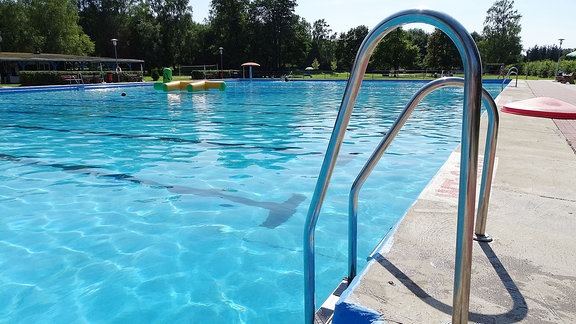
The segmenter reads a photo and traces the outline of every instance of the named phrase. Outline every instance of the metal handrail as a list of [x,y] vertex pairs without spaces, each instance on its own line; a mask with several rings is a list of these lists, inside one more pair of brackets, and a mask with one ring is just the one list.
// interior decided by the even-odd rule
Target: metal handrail
[[508,71],[506,75],[503,79],[503,81],[501,86],[501,90],[505,89],[504,88],[504,85],[506,81],[510,76],[511,74],[515,74],[516,76],[515,88],[516,86],[517,88],[518,76],[518,69],[515,67],[511,67]]
[[491,190],[493,171],[495,161],[497,141],[498,140],[499,118],[498,108],[494,100],[490,95],[486,96],[486,92],[483,90],[483,97],[486,101],[490,109],[487,109],[488,120],[483,167],[479,197],[479,202],[474,233],[474,240],[482,242],[491,242],[492,238],[485,233],[486,227],[488,209]]
[[[348,282],[356,277],[357,269],[357,228],[358,198],[359,192],[365,181],[371,173],[389,146],[419,103],[430,93],[440,88],[451,86],[464,86],[464,79],[456,77],[448,77],[432,81],[420,88],[412,97],[377,147],[356,178],[351,188],[349,198],[349,222],[348,245],[348,263],[349,267]],[[484,166],[482,172],[480,194],[475,235],[476,240],[487,242],[493,240],[485,234],[485,229],[495,157],[499,121],[498,108],[490,94],[484,88],[481,95],[487,104],[488,125],[486,137],[484,156]]]
[[311,202],[306,221],[304,233],[304,278],[305,300],[305,322],[310,324],[314,322],[315,310],[315,273],[314,240],[315,228],[336,160],[370,57],[379,41],[399,26],[411,23],[427,23],[443,31],[455,44],[463,60],[465,81],[464,80],[463,126],[461,146],[460,179],[456,241],[456,255],[454,281],[453,323],[464,323],[468,319],[473,228],[475,202],[478,146],[482,85],[481,76],[481,62],[478,50],[471,36],[462,25],[451,17],[441,12],[423,9],[412,9],[397,13],[380,22],[365,38],[357,54],[345,91]]

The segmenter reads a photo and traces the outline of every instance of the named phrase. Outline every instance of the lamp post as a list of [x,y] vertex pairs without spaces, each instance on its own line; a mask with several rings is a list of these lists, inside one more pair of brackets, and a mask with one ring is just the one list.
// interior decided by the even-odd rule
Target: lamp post
[[562,52],[562,43],[564,39],[562,38],[560,38],[559,41],[560,45],[559,50],[558,60],[557,63],[556,76],[558,75],[559,69],[560,60]]
[[220,61],[221,64],[220,65],[221,72],[220,73],[220,77],[223,78],[223,47],[219,47]]
[[114,49],[116,65],[115,69],[117,77],[117,80],[119,83],[120,79],[119,81],[118,66],[119,68],[118,62],[117,51],[117,47],[118,39],[114,38],[112,39],[111,40],[114,47]]
[[0,31],[0,53],[2,50],[2,46],[1,48],[2,43],[2,39],[3,41],[2,36]]

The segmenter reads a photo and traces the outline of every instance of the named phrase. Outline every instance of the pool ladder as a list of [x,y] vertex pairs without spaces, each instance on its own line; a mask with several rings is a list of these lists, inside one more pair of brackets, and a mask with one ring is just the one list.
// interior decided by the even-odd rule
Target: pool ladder
[[[464,86],[464,102],[462,131],[456,245],[452,323],[466,323],[468,318],[473,239],[490,242],[491,238],[485,234],[485,229],[497,140],[498,118],[498,111],[493,99],[482,87],[480,57],[473,39],[461,24],[448,15],[436,11],[413,9],[399,12],[383,20],[367,35],[358,51],[345,91],[308,212],[304,232],[304,277],[305,299],[305,323],[312,324],[315,320],[315,277],[314,234],[321,207],[365,72],[371,55],[379,41],[392,31],[402,25],[412,23],[427,23],[441,30],[450,37],[455,44],[463,60],[464,68],[464,78],[446,78],[434,80],[419,90],[412,98],[380,143],[352,185],[349,200],[349,274],[347,279],[349,283],[356,276],[357,208],[358,193],[362,185],[417,104],[428,94],[436,89],[447,86]],[[476,226],[473,230],[475,208],[481,102],[482,97],[489,106],[487,135]]]
[[516,78],[515,87],[517,87],[518,79],[518,69],[515,67],[511,67],[507,72],[506,76],[504,77],[502,82],[501,89],[502,91],[504,88],[505,82],[509,79],[512,74],[516,75]]

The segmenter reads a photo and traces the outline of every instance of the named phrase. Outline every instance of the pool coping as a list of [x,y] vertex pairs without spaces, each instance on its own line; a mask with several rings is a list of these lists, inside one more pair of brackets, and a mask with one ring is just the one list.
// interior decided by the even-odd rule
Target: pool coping
[[[144,86],[153,86],[156,81],[144,81],[142,82],[132,82],[110,83],[77,84],[57,85],[28,86],[10,87],[11,86],[4,87],[0,85],[0,94],[30,92],[53,91],[87,90],[113,88],[141,87]],[[426,83],[432,80],[424,79],[420,80],[416,79],[400,80],[376,80],[366,79],[365,82],[411,82]],[[251,80],[245,79],[221,79],[225,81],[244,82],[276,82],[283,81],[280,79],[255,79]],[[311,79],[309,80],[295,79],[290,82],[315,82],[319,81],[326,82],[347,82],[348,80]],[[501,84],[504,80],[494,79],[484,79],[482,84]],[[504,84],[510,83],[512,79],[507,79]]]
[[153,82],[130,82],[128,83],[106,83],[84,84],[53,85],[33,86],[7,87],[0,87],[0,94],[7,94],[20,93],[35,92],[58,91],[69,91],[86,90],[105,89],[138,87],[151,86],[153,85]]
[[[576,231],[575,215],[576,205],[576,154],[570,144],[572,133],[563,132],[552,119],[521,116],[501,113],[500,133],[497,150],[497,160],[486,232],[495,239],[491,244],[474,242],[469,320],[475,322],[576,322],[576,313],[572,305],[576,304],[576,261],[573,256],[572,245],[566,244]],[[376,321],[411,323],[450,323],[452,310],[457,196],[446,177],[458,169],[458,159],[451,158],[439,171],[440,181],[432,181],[389,236],[383,248],[378,251],[368,265],[336,302],[332,323],[372,323]],[[576,87],[549,81],[520,81],[517,88],[509,84],[496,100],[500,108],[506,103],[538,96],[543,94],[576,104]],[[569,130],[576,129],[576,120],[561,120],[562,127]],[[480,127],[485,128],[485,115]],[[449,195],[439,189],[453,191]],[[452,155],[459,155],[458,148]]]

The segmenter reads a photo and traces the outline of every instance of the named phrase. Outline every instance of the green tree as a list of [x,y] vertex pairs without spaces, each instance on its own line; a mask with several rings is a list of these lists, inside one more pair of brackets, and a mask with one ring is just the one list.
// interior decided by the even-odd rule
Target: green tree
[[[557,45],[545,46],[541,46],[535,45],[535,46],[527,50],[525,58],[527,61],[531,61],[550,60],[557,61],[560,56],[562,54],[560,49]],[[567,53],[569,53],[573,50],[567,49],[566,48]]]
[[26,6],[21,1],[0,1],[0,31],[2,31],[2,39],[3,37],[2,47],[3,51],[24,52],[31,52],[35,50],[31,41],[31,37],[35,32],[28,23],[29,21],[29,17]]
[[351,29],[345,33],[341,33],[337,42],[337,49],[336,53],[337,65],[342,68],[346,70],[350,70],[351,69],[358,50],[365,37],[367,36],[369,32],[368,27],[362,25]]
[[255,0],[250,4],[249,15],[251,23],[252,34],[258,38],[252,38],[253,43],[252,54],[256,54],[261,57],[265,65],[277,69],[288,64],[285,58],[292,49],[288,44],[292,44],[295,36],[295,29],[293,24],[301,22],[295,16],[294,12],[297,4],[295,0]]
[[315,69],[315,70],[319,68],[320,65],[318,60],[315,57],[312,63],[311,62],[311,67]]
[[471,35],[473,39],[476,43],[478,43],[483,40],[482,34],[481,36],[478,32],[475,31],[471,33]]
[[427,54],[424,59],[424,63],[427,68],[449,70],[462,66],[462,61],[454,43],[445,33],[438,29],[436,29],[429,37],[427,45]]
[[82,55],[92,54],[94,45],[78,24],[79,17],[75,1],[71,0],[24,0],[22,1],[0,1],[0,8],[1,18],[0,23],[0,30],[4,31],[4,50],[27,52],[39,51],[43,52]]
[[303,60],[310,50],[311,46],[310,29],[311,29],[310,24],[303,18],[297,15],[293,15],[292,19],[293,23],[292,22],[290,37],[286,39],[286,50],[284,68],[300,67],[304,66]]
[[329,25],[323,18],[314,22],[312,26],[312,48],[310,52],[308,62],[311,57],[319,58],[320,67],[323,69],[328,69],[331,63],[335,58],[335,41],[336,35],[332,33]]
[[248,50],[249,46],[248,31],[248,0],[212,0],[209,19],[210,30],[213,35],[213,43],[209,45],[211,52],[216,53],[219,47],[225,48],[223,54],[227,67],[238,68],[242,63],[247,61]]
[[160,66],[173,66],[183,63],[188,63],[195,58],[198,48],[193,45],[199,43],[194,33],[195,26],[192,20],[192,9],[188,4],[188,0],[77,0],[77,5],[80,15],[81,24],[84,29],[96,42],[96,55],[113,57],[115,49],[110,40],[114,38],[118,39],[117,51],[118,57],[144,58],[149,67]]
[[186,47],[188,46],[193,23],[192,18],[192,9],[188,4],[188,0],[163,0],[155,3],[152,8],[156,14],[161,27],[160,41],[162,49],[162,53],[161,62],[163,66],[172,66],[181,64],[187,62]]
[[410,43],[407,38],[406,33],[401,27],[399,27],[389,33],[377,46],[372,56],[371,63],[371,69],[394,69],[396,72],[400,68],[414,68],[419,60],[419,47]]
[[85,32],[95,43],[95,47],[94,54],[98,56],[114,57],[114,48],[110,40],[114,38],[119,40],[117,48],[118,57],[130,57],[132,53],[138,52],[139,49],[131,49],[129,41],[135,38],[131,35],[129,26],[130,20],[130,12],[133,7],[130,0],[77,0],[77,6],[80,18],[80,24]]
[[483,33],[482,35],[483,39],[477,44],[486,63],[502,63],[507,64],[519,61],[522,48],[520,35],[521,29],[520,20],[522,16],[514,8],[514,0],[498,0],[488,9],[484,24]]
[[[428,40],[431,35],[422,29],[417,28],[413,28],[406,31],[406,39],[412,44],[418,46],[419,50],[419,58],[424,58],[427,53],[427,48]],[[419,60],[416,62],[416,66],[423,67],[424,65],[422,60]]]
[[335,60],[331,62],[330,68],[333,72],[334,71],[338,68],[337,64],[337,60],[336,62]]
[[130,17],[128,24],[130,38],[123,41],[130,41],[131,50],[127,55],[131,57],[136,57],[145,60],[147,66],[152,67],[158,67],[162,65],[160,59],[163,55],[160,41],[161,37],[161,23],[156,19],[154,11],[148,2],[142,1],[131,8]]

